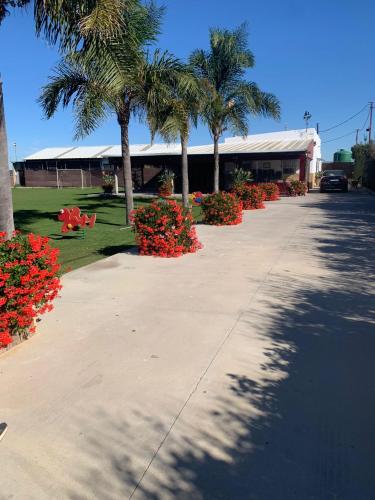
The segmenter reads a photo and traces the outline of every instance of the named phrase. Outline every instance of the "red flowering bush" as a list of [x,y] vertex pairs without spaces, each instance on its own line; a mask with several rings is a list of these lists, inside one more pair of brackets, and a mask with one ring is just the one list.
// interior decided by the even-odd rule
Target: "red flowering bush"
[[288,192],[289,196],[303,196],[305,195],[307,191],[307,187],[305,183],[301,181],[297,180],[292,180],[288,185]]
[[275,183],[269,182],[267,183],[262,183],[258,184],[258,185],[263,191],[265,195],[265,200],[268,201],[275,201],[280,199],[280,191],[278,185]]
[[143,255],[151,255],[163,257],[177,257],[187,253],[193,253],[202,247],[197,238],[195,227],[193,225],[193,219],[190,210],[183,207],[174,200],[159,200],[137,209],[132,214],[132,220],[133,228],[136,234],[136,241],[139,246],[139,253]]
[[60,267],[57,261],[59,250],[50,248],[47,238],[32,234],[25,236],[17,233],[9,240],[5,240],[5,233],[0,233],[0,348],[5,347],[12,342],[15,335],[26,338],[28,334],[35,332],[34,320],[38,316],[52,309],[52,303],[61,288],[58,275]]
[[266,196],[264,190],[260,186],[253,184],[244,184],[241,188],[237,190],[236,194],[241,200],[243,205],[243,209],[246,210],[260,209],[265,208],[264,201]]
[[203,222],[212,225],[235,225],[242,222],[242,201],[233,193],[229,193],[221,191],[204,197],[201,204],[203,216]]

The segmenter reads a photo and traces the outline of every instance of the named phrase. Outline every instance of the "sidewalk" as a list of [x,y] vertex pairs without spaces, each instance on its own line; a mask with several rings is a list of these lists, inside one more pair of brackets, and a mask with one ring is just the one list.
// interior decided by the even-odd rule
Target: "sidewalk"
[[121,253],[64,276],[62,297],[55,310],[39,324],[40,334],[0,358],[1,420],[9,423],[8,433],[0,444],[1,498],[57,499],[193,499],[335,499],[370,498],[375,490],[373,437],[375,429],[374,379],[375,321],[373,308],[374,242],[375,199],[362,193],[314,195],[303,198],[286,198],[268,205],[266,210],[246,212],[242,226],[216,228],[198,225],[203,251],[177,259],[156,259]]

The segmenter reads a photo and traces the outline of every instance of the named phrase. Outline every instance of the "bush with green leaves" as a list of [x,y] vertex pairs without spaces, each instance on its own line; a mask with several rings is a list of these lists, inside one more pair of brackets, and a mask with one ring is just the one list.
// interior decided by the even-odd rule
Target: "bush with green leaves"
[[305,195],[307,191],[307,187],[305,183],[301,181],[297,180],[292,180],[288,185],[288,192],[290,196],[303,196]]
[[164,169],[160,175],[158,180],[159,184],[159,196],[163,198],[169,197],[173,194],[174,186],[174,182],[175,176],[174,172],[168,169]]
[[240,189],[246,184],[252,181],[253,177],[251,172],[243,169],[241,168],[235,168],[233,172],[232,173],[232,190],[235,192]]

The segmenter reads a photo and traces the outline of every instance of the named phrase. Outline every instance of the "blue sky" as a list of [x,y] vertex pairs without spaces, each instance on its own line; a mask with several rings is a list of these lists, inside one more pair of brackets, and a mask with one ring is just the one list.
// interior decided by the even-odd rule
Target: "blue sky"
[[[256,133],[304,127],[302,117],[305,109],[312,113],[311,125],[319,121],[321,130],[331,127],[359,111],[370,100],[375,100],[375,80],[374,47],[372,39],[375,1],[365,0],[359,3],[352,0],[316,0],[312,2],[297,0],[275,0],[261,1],[239,0],[164,0],[166,11],[162,34],[157,45],[163,49],[168,49],[184,60],[194,48],[208,48],[208,29],[213,26],[233,28],[246,20],[249,28],[249,45],[255,55],[256,67],[248,72],[248,78],[258,83],[261,88],[277,95],[282,105],[282,118],[280,122],[264,119],[250,118],[250,133]],[[0,70],[4,83],[10,159],[15,159],[12,143],[16,142],[18,159],[45,147],[69,145],[73,143],[73,120],[70,110],[60,111],[50,120],[46,122],[36,101],[40,90],[58,57],[56,49],[48,46],[44,40],[35,38],[31,11],[13,11],[0,28]],[[359,116],[342,126],[320,135],[326,141],[354,132],[347,137],[323,144],[323,158],[330,159],[337,148],[349,148],[354,142],[356,128],[363,128],[368,111],[363,111]],[[119,130],[114,117],[81,143],[90,145],[119,143]],[[148,143],[149,137],[148,128],[134,120],[131,127],[131,143]],[[210,142],[209,132],[201,125],[191,136],[191,145]]]

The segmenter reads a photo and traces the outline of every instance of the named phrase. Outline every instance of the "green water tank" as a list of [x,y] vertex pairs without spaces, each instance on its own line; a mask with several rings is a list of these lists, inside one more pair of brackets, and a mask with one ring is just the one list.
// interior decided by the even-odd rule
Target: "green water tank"
[[336,162],[343,162],[352,163],[353,161],[352,155],[351,151],[340,149],[340,150],[334,153],[333,161]]

